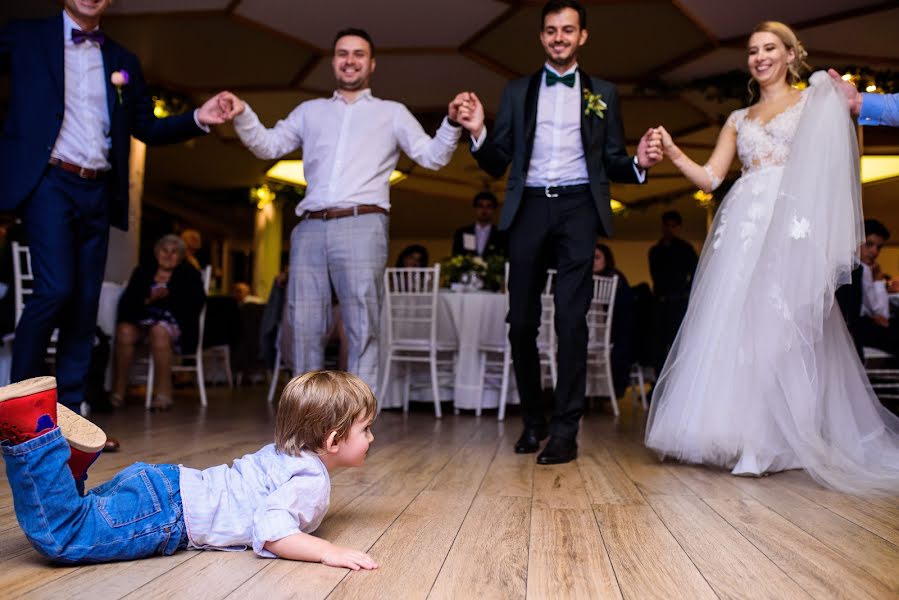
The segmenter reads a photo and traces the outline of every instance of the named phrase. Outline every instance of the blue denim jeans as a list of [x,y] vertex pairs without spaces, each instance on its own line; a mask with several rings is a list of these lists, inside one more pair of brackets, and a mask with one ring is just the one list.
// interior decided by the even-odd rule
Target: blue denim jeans
[[26,536],[38,552],[52,560],[63,563],[94,563],[134,559],[156,555],[168,555],[187,547],[188,541],[181,502],[178,466],[137,463],[126,468],[109,481],[92,489],[84,496],[79,496],[67,463],[70,453],[69,446],[57,427],[45,434],[18,445],[4,445],[2,449],[17,518]]

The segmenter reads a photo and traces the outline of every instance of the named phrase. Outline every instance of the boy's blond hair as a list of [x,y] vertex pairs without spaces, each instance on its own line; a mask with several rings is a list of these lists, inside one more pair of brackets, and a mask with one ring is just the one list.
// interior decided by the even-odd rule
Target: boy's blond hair
[[313,371],[290,380],[281,394],[276,420],[275,435],[275,446],[278,451],[296,457],[303,449],[319,453],[324,451],[327,439],[331,432],[337,432],[336,441],[342,440],[349,432],[352,425],[360,418],[374,418],[377,410],[376,400],[370,388],[359,378],[349,373],[338,371]]

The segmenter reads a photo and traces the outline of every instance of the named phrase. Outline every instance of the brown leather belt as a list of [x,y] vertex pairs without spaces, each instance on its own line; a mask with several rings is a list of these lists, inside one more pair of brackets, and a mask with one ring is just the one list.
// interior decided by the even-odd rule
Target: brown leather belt
[[367,214],[389,214],[389,211],[377,205],[359,205],[353,208],[329,209],[317,211],[307,211],[302,215],[301,220],[310,219],[320,219],[325,220],[342,218]]
[[81,167],[75,164],[69,163],[54,157],[49,159],[49,164],[69,172],[77,174],[80,177],[84,179],[95,179],[103,173],[102,171]]

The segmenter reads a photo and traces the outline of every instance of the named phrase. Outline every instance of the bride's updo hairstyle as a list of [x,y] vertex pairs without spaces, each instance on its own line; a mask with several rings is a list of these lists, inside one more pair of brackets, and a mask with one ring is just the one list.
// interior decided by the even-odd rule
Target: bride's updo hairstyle
[[794,51],[794,59],[788,64],[787,83],[794,85],[799,82],[803,71],[810,71],[811,67],[804,61],[809,55],[793,30],[787,25],[781,22],[773,21],[764,21],[759,24],[753,29],[752,34],[760,32],[766,32],[774,34],[780,39],[787,49]]

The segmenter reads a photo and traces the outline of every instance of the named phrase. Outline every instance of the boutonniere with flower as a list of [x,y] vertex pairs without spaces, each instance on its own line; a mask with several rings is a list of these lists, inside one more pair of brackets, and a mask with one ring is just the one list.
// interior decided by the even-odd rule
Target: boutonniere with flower
[[604,118],[604,112],[607,108],[607,104],[602,99],[602,94],[592,94],[589,90],[585,89],[583,92],[585,103],[585,109],[584,114],[588,117],[591,113],[600,118]]
[[119,104],[123,104],[122,88],[129,83],[130,78],[128,72],[123,69],[112,72],[110,79],[113,86],[115,86],[118,97]]

